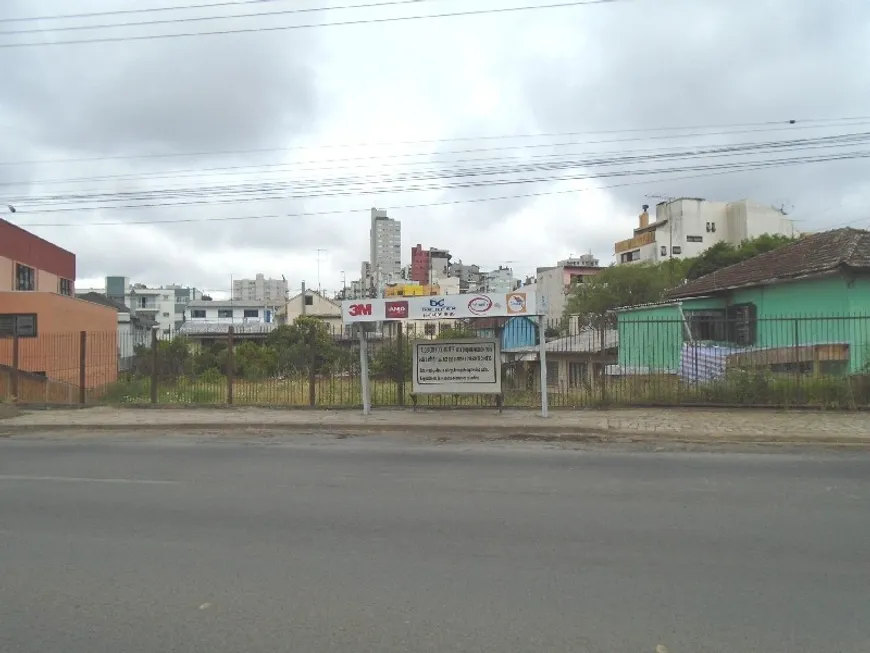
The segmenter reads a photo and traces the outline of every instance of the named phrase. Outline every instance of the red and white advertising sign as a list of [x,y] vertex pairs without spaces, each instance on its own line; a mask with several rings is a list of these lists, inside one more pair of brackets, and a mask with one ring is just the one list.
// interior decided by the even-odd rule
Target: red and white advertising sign
[[519,291],[503,294],[482,293],[435,296],[416,296],[399,298],[379,298],[342,301],[342,317],[345,324],[365,322],[378,322],[408,319],[412,320],[459,319],[490,317],[511,317],[535,314],[536,300],[534,292]]

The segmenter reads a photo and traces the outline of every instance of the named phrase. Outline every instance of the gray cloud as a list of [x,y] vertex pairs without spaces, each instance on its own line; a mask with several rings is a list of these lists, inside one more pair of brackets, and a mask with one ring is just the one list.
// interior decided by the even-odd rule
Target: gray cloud
[[[383,177],[427,167],[454,169],[478,165],[456,159],[481,158],[507,165],[557,153],[576,156],[809,136],[842,131],[870,131],[870,125],[813,131],[769,132],[681,140],[653,139],[594,145],[587,141],[654,135],[661,126],[710,125],[865,114],[870,101],[869,49],[861,34],[870,21],[870,7],[860,0],[839,2],[836,11],[811,1],[739,0],[716,4],[685,0],[639,0],[585,8],[533,12],[513,16],[400,23],[387,27],[278,32],[244,36],[2,50],[0,105],[0,161],[104,157],[316,146],[308,150],[0,166],[0,183],[27,182],[31,185],[0,186],[0,196],[43,198],[62,192],[152,192],[156,204],[205,200],[206,204],[40,214],[39,209],[61,206],[54,200],[32,203],[15,217],[23,224],[188,219],[196,222],[139,227],[35,228],[36,232],[78,253],[80,277],[123,274],[151,283],[175,281],[209,287],[225,287],[229,273],[250,274],[261,269],[314,282],[315,248],[327,248],[322,276],[334,285],[342,268],[353,278],[367,253],[368,207],[460,201],[448,206],[390,211],[403,221],[405,246],[418,242],[450,248],[457,257],[489,266],[513,259],[525,273],[566,255],[592,250],[609,262],[612,246],[649,194],[706,196],[712,199],[750,198],[790,206],[814,228],[860,217],[870,197],[866,161],[851,161],[677,180],[658,173],[648,177],[445,189],[440,192],[383,191]],[[343,162],[313,166],[308,159],[365,156],[378,148],[316,150],[325,143],[460,137],[534,132],[620,130],[620,134],[575,137],[575,146],[449,155],[448,150],[508,144],[498,140],[416,145],[404,150],[437,152],[423,167]],[[290,200],[305,180],[327,193],[332,179],[358,175],[372,177],[359,188],[384,192]],[[50,184],[45,180],[159,172],[166,177]],[[252,202],[227,203],[229,188],[205,192],[202,187],[250,184]],[[485,202],[470,200],[602,186],[604,190]],[[221,221],[213,218],[351,210],[348,214]],[[24,0],[0,3],[0,15],[31,15],[34,10]],[[203,169],[230,166],[266,166],[292,163],[280,173],[267,166],[220,175]],[[266,197],[265,183],[289,184]],[[60,1],[47,12],[70,12]],[[572,169],[577,176],[600,168]],[[105,0],[87,9],[115,6]]]
[[[761,1],[739,0],[716,4],[671,0],[656,3],[654,17],[635,2],[596,15],[586,29],[619,38],[596,38],[576,60],[578,74],[565,76],[567,65],[542,68],[537,61],[525,72],[527,96],[542,130],[603,129],[621,128],[646,129],[670,125],[717,125],[803,118],[862,116],[870,104],[870,72],[863,64],[870,54],[864,37],[870,17],[870,6],[860,0],[838,3],[836,11],[820,2]],[[629,212],[639,207],[647,193],[730,199],[746,197],[795,206],[796,212],[809,218],[854,192],[867,195],[866,160],[764,170],[675,181],[652,181],[611,191]],[[869,129],[867,124],[850,128],[765,132],[722,137],[626,144],[626,147],[657,147],[797,138]],[[837,211],[825,214],[828,225],[838,222]]]

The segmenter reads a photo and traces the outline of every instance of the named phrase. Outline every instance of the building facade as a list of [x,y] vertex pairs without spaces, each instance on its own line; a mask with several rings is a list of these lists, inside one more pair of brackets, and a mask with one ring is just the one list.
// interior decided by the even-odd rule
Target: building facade
[[188,315],[186,323],[207,322],[218,324],[275,323],[276,310],[259,302],[247,302],[230,300],[222,301],[205,301],[200,299],[190,302],[187,306]]
[[286,301],[288,297],[288,284],[286,279],[268,279],[259,272],[254,279],[233,279],[232,298],[238,301],[257,301],[270,305],[274,303],[280,304]]
[[385,210],[371,208],[370,244],[370,258],[368,262],[371,267],[371,274],[374,278],[374,286],[379,289],[386,283],[400,279],[401,275],[401,225],[400,221],[389,218]]
[[746,240],[766,234],[793,237],[798,234],[794,221],[788,218],[782,210],[747,200],[731,202],[715,202],[697,198],[679,198],[656,205],[655,221],[650,223],[648,206],[644,205],[632,237],[615,243],[614,252],[618,263],[656,263],[675,258],[689,258],[697,256],[718,242],[727,242],[736,246]]
[[307,290],[304,295],[300,293],[291,298],[287,302],[280,310],[277,321],[281,324],[291,324],[297,319],[303,316],[319,319],[326,324],[332,334],[337,336],[342,333],[342,317],[340,304],[328,299],[318,292],[313,290]]
[[157,328],[160,339],[170,337],[177,333],[186,319],[186,310],[189,303],[201,299],[203,293],[195,288],[172,284],[155,288],[151,288],[141,283],[132,284],[128,277],[118,276],[106,276],[104,288],[81,289],[77,294],[82,295],[94,293],[102,295],[129,308],[131,317],[142,323],[153,323]]
[[76,258],[74,254],[43,239],[5,220],[0,220],[0,292],[11,291],[30,291],[54,293],[69,296],[75,296]]
[[516,290],[518,286],[518,282],[514,277],[513,270],[509,267],[499,266],[498,269],[483,273],[483,291],[489,293],[508,293]]
[[562,319],[566,306],[568,293],[575,285],[583,283],[601,271],[598,259],[589,254],[558,261],[557,266],[537,268],[534,286],[539,310],[543,312],[548,325],[553,325]]

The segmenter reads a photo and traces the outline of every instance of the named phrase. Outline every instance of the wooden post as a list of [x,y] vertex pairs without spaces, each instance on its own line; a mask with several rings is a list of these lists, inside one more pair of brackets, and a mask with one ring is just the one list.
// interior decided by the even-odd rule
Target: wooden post
[[227,337],[227,404],[232,405],[234,401],[234,328],[231,324],[228,328]]
[[404,358],[404,350],[403,323],[397,322],[397,341],[398,357],[397,355],[398,367],[396,372],[397,392],[398,405],[405,406],[405,381]]
[[158,334],[156,328],[152,328],[151,337],[151,378],[150,399],[152,404],[156,404],[158,400]]
[[310,346],[308,385],[309,400],[309,406],[314,407],[316,404],[316,394],[317,338],[317,324],[312,322],[310,326],[309,335],[309,348]]
[[79,373],[79,405],[85,405],[87,401],[87,333],[84,331],[80,331],[80,350]]
[[12,361],[11,384],[11,396],[14,403],[19,401],[19,347],[19,338],[16,332],[13,329],[12,344]]

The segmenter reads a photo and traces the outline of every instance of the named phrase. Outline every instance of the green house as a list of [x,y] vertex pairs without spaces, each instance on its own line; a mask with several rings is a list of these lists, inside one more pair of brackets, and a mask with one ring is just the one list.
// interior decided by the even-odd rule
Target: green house
[[796,242],[752,258],[687,283],[671,291],[660,304],[622,308],[616,314],[619,335],[619,369],[621,374],[672,374],[695,380],[721,377],[729,367],[764,367],[772,371],[843,375],[870,372],[870,232],[847,228],[805,236]]

